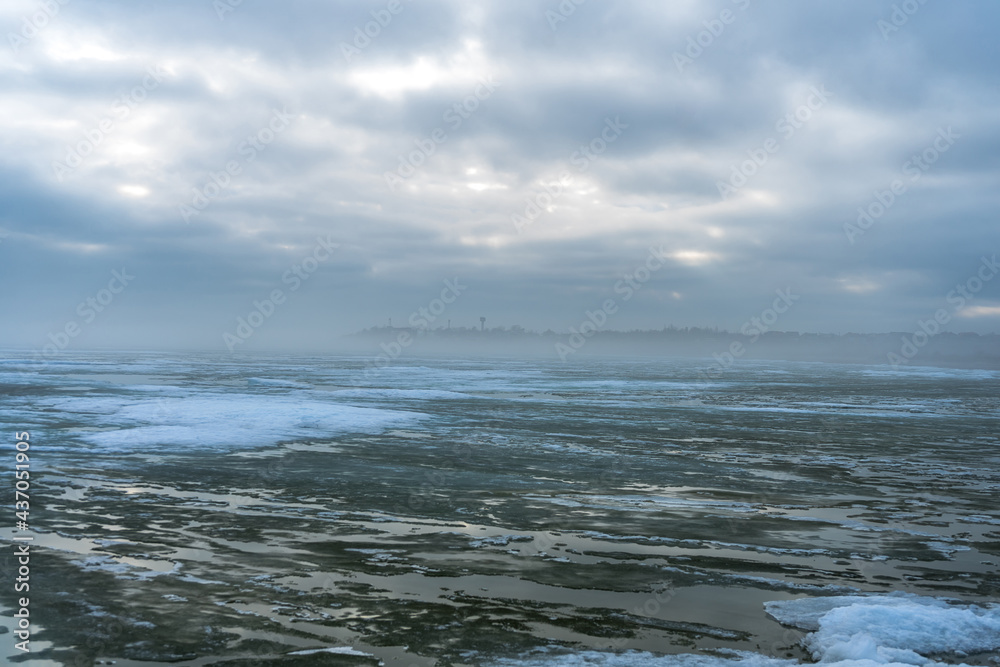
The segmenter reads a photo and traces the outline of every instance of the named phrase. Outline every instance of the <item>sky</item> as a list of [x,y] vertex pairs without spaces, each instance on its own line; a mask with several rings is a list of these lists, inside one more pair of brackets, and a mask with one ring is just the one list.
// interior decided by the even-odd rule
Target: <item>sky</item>
[[236,350],[321,349],[345,334],[382,324],[508,326],[567,332],[610,303],[602,328],[718,327],[734,331],[785,296],[775,329],[831,333],[912,331],[937,313],[947,331],[1000,332],[1000,282],[993,261],[1000,248],[1000,40],[1000,4],[932,0],[807,2],[647,0],[389,0],[344,2],[235,0],[5,0],[0,6],[0,270],[4,284],[0,347],[227,350],[227,335],[240,338]]

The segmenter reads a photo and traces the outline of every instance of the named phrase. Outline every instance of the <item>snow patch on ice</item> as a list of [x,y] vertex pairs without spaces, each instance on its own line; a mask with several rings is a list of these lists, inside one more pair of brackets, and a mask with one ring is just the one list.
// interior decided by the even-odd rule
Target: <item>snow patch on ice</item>
[[116,428],[106,431],[85,433],[79,436],[83,441],[102,448],[123,451],[160,446],[263,446],[290,439],[328,438],[338,433],[378,431],[390,426],[410,425],[428,416],[422,413],[352,406],[294,396],[270,396],[247,394],[226,395],[213,393],[197,393],[183,398],[139,399],[119,396],[53,397],[42,402],[64,414],[81,416],[84,421]]
[[135,579],[144,580],[175,572],[178,568],[176,563],[173,571],[167,571],[141,568],[133,564],[124,562],[115,556],[101,555],[88,556],[87,558],[71,561],[85,571],[103,571],[112,573],[122,579]]
[[291,652],[287,655],[312,655],[322,653],[326,653],[357,656],[366,657],[374,657],[373,654],[358,651],[350,647],[329,647],[331,648],[308,649]]
[[506,546],[512,542],[529,542],[533,541],[534,537],[523,535],[510,534],[505,535],[475,539],[470,542],[470,546],[477,548],[487,546]]

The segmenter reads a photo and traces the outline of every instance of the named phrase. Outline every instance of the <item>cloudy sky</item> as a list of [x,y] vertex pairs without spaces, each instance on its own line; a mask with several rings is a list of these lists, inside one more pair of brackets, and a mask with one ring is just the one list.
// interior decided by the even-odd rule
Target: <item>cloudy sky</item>
[[315,348],[336,337],[389,319],[401,324],[457,281],[459,288],[439,318],[457,325],[512,325],[566,331],[610,298],[619,306],[606,327],[717,326],[733,330],[771,305],[778,289],[799,297],[775,326],[788,330],[834,332],[909,331],[944,308],[952,331],[1000,332],[1000,280],[982,282],[961,307],[948,293],[973,278],[1000,248],[1000,40],[1000,7],[994,2],[689,0],[470,0],[284,1],[5,0],[0,6],[0,141],[0,262],[4,283],[0,345],[40,348],[70,326],[73,346],[186,347],[225,350],[223,336],[256,309],[268,316],[243,349]]

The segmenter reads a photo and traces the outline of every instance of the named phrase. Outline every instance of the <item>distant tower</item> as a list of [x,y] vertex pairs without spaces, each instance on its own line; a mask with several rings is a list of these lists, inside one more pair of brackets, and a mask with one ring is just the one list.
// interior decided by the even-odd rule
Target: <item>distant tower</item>
[[451,321],[452,320],[448,319],[448,325],[447,327],[450,331],[451,325]]
[[480,317],[481,327],[481,331],[484,331],[485,325],[486,317]]
[[388,324],[389,328],[392,328],[392,322],[391,318],[392,317],[388,318]]

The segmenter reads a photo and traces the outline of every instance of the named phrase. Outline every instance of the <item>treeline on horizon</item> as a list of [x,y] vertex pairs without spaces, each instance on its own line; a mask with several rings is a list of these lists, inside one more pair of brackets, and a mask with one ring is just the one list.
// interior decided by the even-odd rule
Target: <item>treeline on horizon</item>
[[[594,332],[593,336],[631,336],[644,337],[670,335],[675,336],[715,336],[756,338],[794,337],[837,338],[860,337],[912,336],[914,332],[857,333],[851,332],[840,334],[773,330],[764,332],[755,329],[752,333],[743,333],[730,331],[716,327],[678,327],[672,325],[657,329],[599,329]],[[420,336],[462,336],[467,335],[471,338],[479,337],[483,334],[532,337],[565,337],[574,332],[557,332],[550,329],[540,332],[525,328],[519,325],[488,327],[483,328],[467,326],[451,327],[441,326],[436,328],[407,326],[376,325],[349,335],[355,337],[391,334],[407,332]],[[934,337],[946,336],[992,339],[1000,339],[1000,334],[980,334],[972,332],[939,332]]]
[[574,328],[569,332],[532,331],[518,325],[487,327],[447,327],[429,328],[383,325],[368,328],[342,339],[364,349],[373,345],[382,351],[408,348],[437,354],[462,353],[474,354],[493,353],[551,356],[565,360],[581,355],[676,356],[704,358],[723,368],[744,359],[939,366],[966,368],[1000,369],[1000,334],[937,332],[931,335],[919,328],[911,332],[865,333],[810,333],[750,330],[746,333],[732,332],[717,328],[665,326],[661,329],[637,329],[627,330]]

